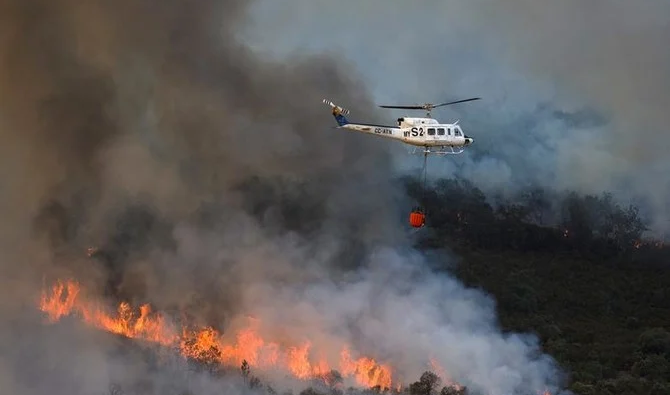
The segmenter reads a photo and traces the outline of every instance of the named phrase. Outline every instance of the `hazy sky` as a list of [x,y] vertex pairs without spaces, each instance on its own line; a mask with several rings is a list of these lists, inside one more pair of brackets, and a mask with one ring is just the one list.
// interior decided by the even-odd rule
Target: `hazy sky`
[[[670,3],[652,0],[630,3],[622,1],[562,2],[514,0],[503,4],[489,0],[459,1],[450,0],[413,2],[372,0],[363,2],[345,1],[295,0],[290,7],[271,1],[257,1],[243,36],[255,49],[282,57],[307,50],[337,53],[356,68],[379,104],[437,102],[480,95],[484,100],[435,111],[433,115],[448,122],[457,118],[476,144],[468,155],[433,160],[431,167],[433,176],[463,173],[485,188],[513,188],[530,183],[590,193],[612,190],[622,198],[643,198],[654,210],[654,229],[669,229],[670,162],[665,153],[670,147],[670,135],[666,125],[670,122],[670,49],[666,41],[670,33]],[[406,157],[404,147],[396,147],[399,166],[418,165],[419,159]],[[392,122],[401,112],[383,110],[381,114]],[[351,119],[364,119],[368,115],[353,108]]]

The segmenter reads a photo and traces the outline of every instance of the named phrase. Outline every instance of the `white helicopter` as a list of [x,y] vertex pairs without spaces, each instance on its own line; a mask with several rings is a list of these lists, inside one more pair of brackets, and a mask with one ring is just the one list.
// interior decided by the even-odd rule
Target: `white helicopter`
[[332,109],[332,113],[338,125],[337,127],[359,132],[371,134],[401,141],[414,147],[414,154],[418,147],[423,147],[423,155],[432,154],[444,155],[449,154],[459,154],[464,152],[465,147],[473,143],[474,139],[464,134],[457,121],[453,123],[441,123],[431,117],[431,110],[438,107],[477,100],[481,99],[479,97],[437,104],[427,103],[422,105],[402,106],[392,106],[384,105],[379,107],[384,108],[426,110],[428,115],[424,118],[414,117],[402,117],[397,119],[397,126],[382,125],[361,123],[352,123],[345,117],[350,111],[335,104],[331,100],[323,99],[323,103],[328,104]]

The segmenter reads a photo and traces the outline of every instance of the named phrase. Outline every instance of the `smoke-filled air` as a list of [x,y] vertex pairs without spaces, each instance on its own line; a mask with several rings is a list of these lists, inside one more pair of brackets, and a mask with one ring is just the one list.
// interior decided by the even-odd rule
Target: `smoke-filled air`
[[[489,194],[512,194],[533,185],[560,192],[568,190],[592,194],[611,192],[623,204],[634,202],[648,218],[650,235],[667,238],[670,233],[670,163],[666,154],[669,148],[670,56],[666,39],[670,34],[670,6],[667,1],[649,0],[638,2],[614,1],[497,1],[481,0],[465,1],[449,0],[414,2],[372,0],[363,3],[347,1],[294,1],[292,8],[268,0],[254,3],[254,22],[245,27],[243,37],[257,49],[287,60],[302,48],[314,52],[325,51],[357,64],[380,104],[435,103],[480,95],[481,102],[444,108],[432,114],[445,122],[460,119],[465,132],[475,138],[476,143],[459,161],[441,161],[432,165],[429,177],[447,175],[465,177]],[[367,111],[354,107],[356,117],[366,117]],[[398,111],[385,113],[389,120],[404,114]]]
[[[599,46],[603,55],[587,51],[597,36],[582,41],[585,59],[575,58],[576,41],[524,58],[529,47],[543,47],[545,36],[517,37],[523,23],[560,25],[568,16],[575,25],[589,14],[568,10],[541,11],[557,17],[535,18],[533,7],[460,5],[463,16],[492,37],[472,56],[474,39],[452,42],[468,61],[446,58],[438,45],[423,50],[421,18],[402,20],[403,5],[379,8],[347,3],[275,5],[283,11],[263,12],[265,4],[237,0],[0,1],[0,388],[10,395],[336,393],[332,391],[385,391],[418,394],[416,383],[434,383],[437,389],[425,393],[456,394],[465,390],[471,395],[561,395],[566,375],[533,334],[502,331],[496,313],[496,301],[484,291],[467,287],[446,271],[435,271],[433,260],[457,262],[457,254],[426,255],[413,247],[404,218],[412,201],[399,181],[397,147],[377,139],[337,130],[323,98],[333,98],[370,123],[393,115],[374,109],[380,95],[385,101],[440,101],[438,95],[483,96],[494,91],[491,75],[503,76],[517,62],[520,71],[569,81],[566,95],[582,94],[586,107],[612,113],[610,134],[617,137],[600,140],[603,130],[564,131],[537,108],[546,97],[521,105],[522,97],[535,97],[533,82],[525,83],[503,104],[505,94],[457,110],[481,147],[457,159],[440,159],[432,171],[457,172],[485,184],[503,181],[510,186],[550,179],[568,188],[591,183],[589,169],[604,175],[598,181],[621,181],[614,176],[637,178],[633,192],[649,199],[658,214],[667,203],[667,176],[663,142],[653,143],[658,131],[667,124],[667,88],[651,80],[655,71],[633,60],[644,59],[644,49]],[[291,18],[330,22],[308,25],[299,34],[303,41],[328,36],[329,23],[357,32],[355,40],[342,35],[340,45],[365,41],[390,53],[386,67],[368,55],[344,56],[339,47],[321,52],[319,44],[290,47]],[[507,44],[490,44],[504,38],[516,41],[497,73],[487,73],[486,67],[476,65],[460,81],[458,73],[479,56],[493,62]],[[429,73],[424,81],[408,55],[425,56],[416,67],[437,73],[443,68],[456,89],[436,87]],[[290,55],[281,58],[262,50],[252,37],[266,37],[265,47],[288,45]],[[390,41],[374,29],[392,27],[417,39]],[[444,22],[433,12],[426,23],[446,23],[460,19],[444,7]],[[615,67],[610,74],[593,74],[589,68],[600,61]],[[636,24],[634,16],[603,21],[626,28]],[[628,37],[632,44],[644,42],[645,29]],[[655,164],[657,172],[640,172],[642,162]],[[642,157],[631,156],[626,148],[639,147]],[[534,115],[541,126],[524,129]],[[667,26],[650,27],[660,38]],[[465,21],[456,28],[464,40]]]

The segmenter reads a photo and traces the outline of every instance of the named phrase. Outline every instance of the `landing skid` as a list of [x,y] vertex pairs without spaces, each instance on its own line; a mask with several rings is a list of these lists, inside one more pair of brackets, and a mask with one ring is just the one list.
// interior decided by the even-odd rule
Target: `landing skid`
[[448,146],[441,146],[439,150],[434,148],[426,147],[421,147],[421,148],[414,146],[410,152],[410,154],[415,154],[419,153],[424,154],[447,155],[455,155],[460,154],[464,152],[463,148],[454,149],[454,147]]

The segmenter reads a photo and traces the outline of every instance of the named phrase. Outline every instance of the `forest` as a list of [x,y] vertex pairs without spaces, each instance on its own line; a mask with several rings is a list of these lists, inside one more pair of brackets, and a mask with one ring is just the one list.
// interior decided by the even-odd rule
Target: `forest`
[[[483,193],[465,180],[440,180],[425,193],[428,231],[416,242],[424,249],[450,248],[464,258],[456,270],[457,276],[469,286],[481,287],[495,296],[502,325],[506,330],[535,332],[541,339],[544,349],[555,358],[570,376],[570,389],[577,395],[645,394],[650,395],[670,394],[670,270],[670,249],[661,242],[641,238],[647,226],[635,206],[623,207],[615,203],[611,195],[592,196],[569,193],[558,196],[539,189],[532,189],[505,201],[489,203]],[[418,198],[421,191],[416,180],[406,179],[409,193]]]
[[[553,356],[569,376],[569,389],[576,395],[670,395],[670,280],[670,249],[660,241],[642,238],[647,225],[636,207],[618,205],[611,194],[596,196],[573,193],[558,194],[534,187],[510,198],[491,199],[467,180],[441,179],[423,191],[419,180],[409,177],[402,180],[409,195],[419,201],[423,198],[427,222],[416,241],[416,247],[426,251],[449,250],[462,258],[457,268],[445,267],[441,269],[454,271],[458,278],[469,286],[481,288],[495,296],[501,325],[505,330],[535,333],[541,340],[544,351]],[[467,388],[442,387],[434,372],[426,372],[406,389],[410,395],[468,394]],[[325,390],[310,389],[300,395],[342,392],[335,389]]]
[[[512,197],[491,198],[466,180],[440,179],[423,191],[418,179],[404,177],[402,181],[408,195],[418,201],[423,198],[427,218],[426,227],[415,233],[415,247],[425,252],[444,253],[459,257],[459,264],[434,268],[449,271],[468,286],[482,289],[495,298],[499,323],[503,330],[536,334],[540,339],[543,350],[554,357],[568,376],[569,389],[576,395],[668,395],[670,391],[670,274],[668,268],[670,249],[662,242],[642,237],[648,225],[635,206],[620,206],[610,194],[594,196],[571,193],[558,194],[539,189],[530,189]],[[308,208],[297,185],[270,184],[258,181],[240,186],[246,192],[249,211],[261,217],[271,207],[285,214],[273,219],[285,218],[282,228],[307,232],[314,224],[291,213],[297,210],[316,223],[323,214],[317,203]],[[466,387],[458,389],[443,384],[434,372],[427,371],[401,392],[410,395],[472,395]],[[317,395],[394,393],[395,390],[372,388],[364,391],[342,388],[338,372],[334,372],[298,395]],[[236,371],[200,363],[202,369],[211,369],[212,374],[243,375],[251,393],[276,394],[270,383],[262,383],[245,363]],[[282,199],[286,191],[291,191],[295,196]],[[117,240],[117,255],[122,242]]]

